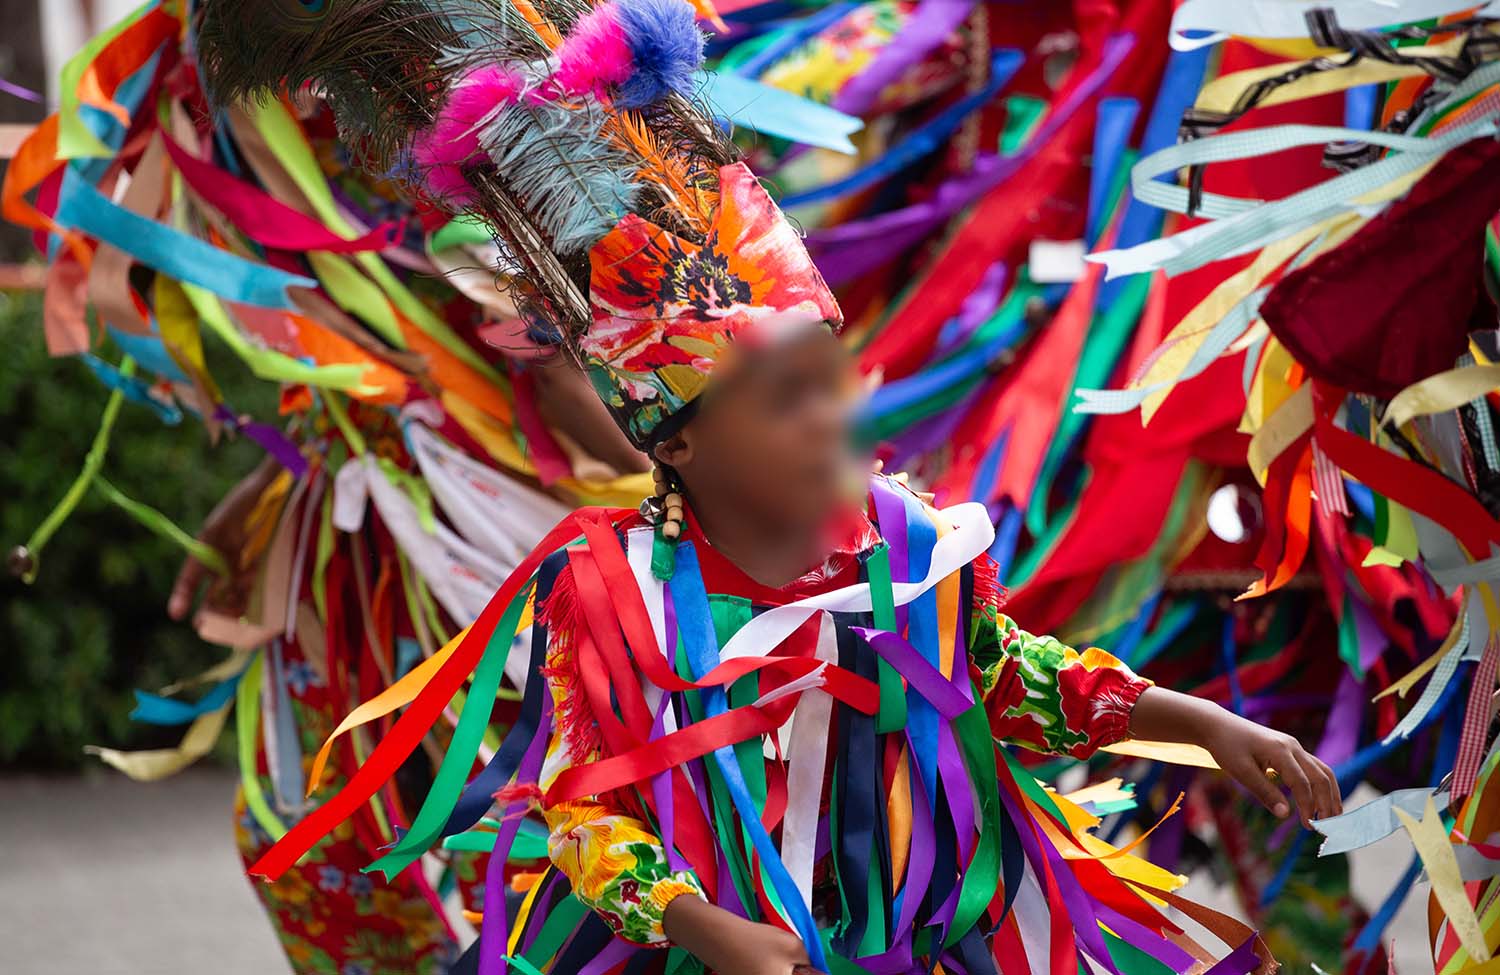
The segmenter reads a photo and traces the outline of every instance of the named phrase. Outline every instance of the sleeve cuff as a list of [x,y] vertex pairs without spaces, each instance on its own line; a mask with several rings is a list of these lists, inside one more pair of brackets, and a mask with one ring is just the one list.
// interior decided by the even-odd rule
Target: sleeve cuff
[[626,891],[623,886],[619,913],[601,909],[601,914],[618,936],[625,940],[645,947],[662,948],[672,947],[664,930],[663,921],[666,909],[672,901],[681,896],[694,896],[706,901],[707,897],[695,875],[690,871],[678,871],[654,882],[647,888],[637,891]]
[[1118,673],[1121,680],[1114,686],[1100,689],[1100,694],[1095,704],[1097,717],[1096,732],[1086,746],[1087,754],[1076,757],[1087,758],[1099,749],[1125,740],[1130,737],[1131,716],[1137,702],[1146,689],[1154,686],[1154,682],[1141,677],[1123,667]]

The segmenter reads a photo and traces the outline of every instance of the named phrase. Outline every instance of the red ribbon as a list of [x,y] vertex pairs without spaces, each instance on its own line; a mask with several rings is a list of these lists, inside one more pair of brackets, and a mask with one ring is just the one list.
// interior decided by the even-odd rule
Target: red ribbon
[[[392,777],[422,740],[480,660],[497,625],[512,601],[530,584],[537,569],[546,558],[578,534],[578,513],[571,514],[555,527],[507,579],[449,659],[406,710],[341,791],[300,821],[250,868],[251,874],[274,881],[319,841],[358,810]],[[619,518],[629,513],[615,512]]]

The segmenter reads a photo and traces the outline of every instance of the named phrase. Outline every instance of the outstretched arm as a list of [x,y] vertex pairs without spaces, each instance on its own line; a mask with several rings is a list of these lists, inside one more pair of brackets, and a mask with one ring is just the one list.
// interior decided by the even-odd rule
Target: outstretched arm
[[1210,752],[1222,769],[1243,785],[1278,817],[1285,817],[1292,811],[1276,780],[1283,782],[1290,790],[1304,826],[1312,820],[1339,814],[1343,810],[1337,779],[1325,763],[1306,751],[1294,737],[1271,730],[1229,711],[1214,702],[1153,686],[1140,696],[1130,718],[1130,735],[1148,740],[1197,744]]

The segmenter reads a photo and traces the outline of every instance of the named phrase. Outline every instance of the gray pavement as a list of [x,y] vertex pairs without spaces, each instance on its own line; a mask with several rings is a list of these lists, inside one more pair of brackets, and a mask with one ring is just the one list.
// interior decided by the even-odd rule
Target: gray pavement
[[[104,770],[82,777],[53,779],[0,777],[0,975],[286,975],[287,966],[244,875],[229,831],[235,776],[226,772],[197,769],[162,783],[140,786]],[[1357,895],[1373,908],[1410,861],[1410,849],[1397,836],[1355,855],[1354,866]],[[1393,927],[1399,975],[1432,975],[1425,953],[1425,896],[1411,899]],[[1227,895],[1205,878],[1195,878],[1186,893],[1234,914]],[[1367,801],[1372,795],[1355,796],[1354,803]]]
[[7,975],[285,975],[288,967],[244,875],[231,833],[234,775],[195,769],[162,783],[141,786],[105,769],[84,777],[56,779],[0,778],[0,973]]

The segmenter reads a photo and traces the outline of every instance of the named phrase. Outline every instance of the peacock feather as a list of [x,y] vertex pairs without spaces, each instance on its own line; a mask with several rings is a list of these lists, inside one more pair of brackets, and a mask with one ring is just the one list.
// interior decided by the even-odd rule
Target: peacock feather
[[218,102],[273,97],[311,85],[331,104],[344,139],[368,168],[402,177],[418,195],[486,219],[529,279],[530,299],[565,337],[577,335],[588,323],[588,250],[627,213],[637,213],[689,238],[702,237],[717,192],[716,169],[736,156],[724,133],[689,98],[691,77],[703,47],[689,7],[680,0],[614,0],[598,5],[581,0],[205,0],[198,24],[199,60],[207,87]]

